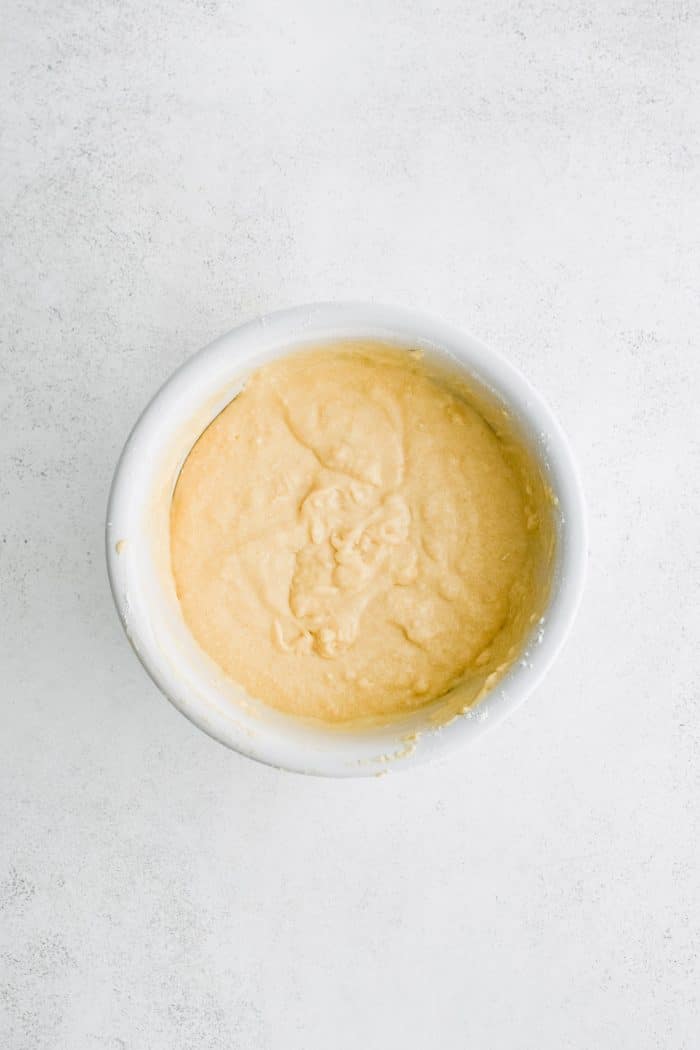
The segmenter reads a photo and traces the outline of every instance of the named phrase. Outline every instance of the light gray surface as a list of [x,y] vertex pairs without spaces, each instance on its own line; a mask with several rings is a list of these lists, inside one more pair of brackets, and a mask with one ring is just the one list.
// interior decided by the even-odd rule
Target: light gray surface
[[[692,3],[329,2],[303,3],[19,1],[5,5],[2,51],[2,441],[7,457],[0,475],[2,704],[0,887],[0,1044],[4,1050],[296,1050],[439,1046],[443,1050],[695,1050],[700,1029],[698,550],[699,251],[698,6]],[[508,353],[553,403],[579,455],[591,508],[591,569],[582,613],[562,660],[532,701],[484,744],[444,764],[367,782],[326,782],[281,774],[236,757],[197,732],[161,698],[134,660],[113,611],[103,568],[103,514],[112,468],[127,431],[148,396],[187,355],[243,318],[300,300],[356,296],[409,303],[442,314]]]

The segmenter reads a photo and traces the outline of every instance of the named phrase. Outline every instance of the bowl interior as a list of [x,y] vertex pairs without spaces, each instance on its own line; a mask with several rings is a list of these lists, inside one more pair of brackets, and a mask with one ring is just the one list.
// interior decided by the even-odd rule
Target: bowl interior
[[[350,304],[321,304],[284,311],[240,327],[195,355],[167,381],[138,421],[127,442],[115,475],[108,511],[107,556],[112,589],[124,628],[137,654],[157,685],[188,718],[215,738],[238,751],[269,764],[302,772],[342,776],[375,775],[429,758],[480,733],[506,715],[528,695],[554,658],[571,623],[582,587],[585,562],[584,512],[580,486],[566,440],[548,408],[515,368],[470,337],[441,322],[398,308]],[[470,382],[504,403],[535,454],[546,481],[557,498],[554,510],[557,546],[551,591],[543,622],[536,624],[522,656],[493,689],[463,714],[464,700],[442,699],[388,725],[340,728],[289,717],[244,694],[197,645],[182,618],[170,570],[169,543],[170,500],[182,464],[202,431],[243,386],[250,372],[278,355],[348,338],[377,339],[399,346],[419,348],[465,373]]]

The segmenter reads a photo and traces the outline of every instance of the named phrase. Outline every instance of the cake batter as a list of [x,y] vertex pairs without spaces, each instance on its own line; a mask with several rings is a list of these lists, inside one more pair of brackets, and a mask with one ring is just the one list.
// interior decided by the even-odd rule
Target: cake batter
[[343,345],[293,354],[259,369],[198,440],[181,470],[171,508],[171,559],[177,593],[186,622],[202,649],[252,696],[291,714],[336,722],[408,712],[442,695],[467,674],[515,653],[530,622],[545,505],[518,459],[476,409],[427,367],[418,354],[371,344]]

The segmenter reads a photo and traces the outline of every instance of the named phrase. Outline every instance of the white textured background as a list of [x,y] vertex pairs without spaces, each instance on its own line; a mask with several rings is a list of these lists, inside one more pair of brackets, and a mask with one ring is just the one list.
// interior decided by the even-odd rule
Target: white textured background
[[[700,4],[693,1],[324,0],[293,2],[6,0],[1,43],[2,467],[0,474],[2,703],[0,869],[0,1045],[3,1050],[199,1050],[695,1050],[700,1044],[700,675],[700,412],[699,86]],[[149,395],[187,355],[245,318],[298,301],[358,296],[412,304],[446,316],[507,353],[544,392],[568,431],[582,466],[591,512],[591,569],[582,612],[563,658],[530,703],[479,747],[434,767],[366,782],[328,782],[282,774],[241,759],[199,733],[158,695],[128,648],[113,610],[103,565],[103,517],[111,474],[126,433]]]

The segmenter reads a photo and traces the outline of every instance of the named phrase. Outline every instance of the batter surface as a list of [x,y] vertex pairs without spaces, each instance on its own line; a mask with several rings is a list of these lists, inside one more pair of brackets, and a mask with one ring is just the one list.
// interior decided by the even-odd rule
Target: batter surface
[[441,695],[472,670],[488,667],[493,651],[514,653],[529,619],[542,507],[537,507],[530,482],[481,414],[432,374],[416,353],[365,344],[342,345],[293,355],[261,368],[197,441],[180,474],[171,507],[171,557],[176,588],[186,622],[201,647],[252,696],[289,713],[337,722],[410,711]]

